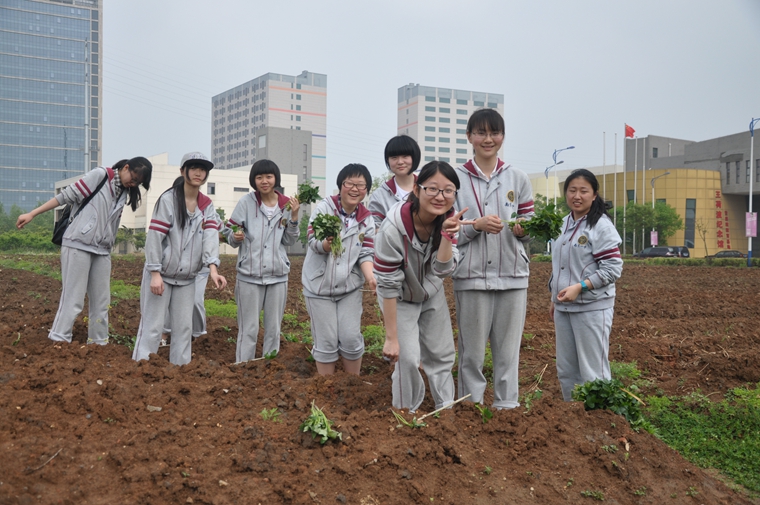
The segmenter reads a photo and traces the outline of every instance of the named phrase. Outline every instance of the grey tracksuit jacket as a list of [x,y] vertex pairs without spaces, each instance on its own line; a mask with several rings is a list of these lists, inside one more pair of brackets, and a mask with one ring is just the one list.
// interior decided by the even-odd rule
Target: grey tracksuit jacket
[[71,216],[76,213],[84,199],[90,195],[104,178],[108,176],[109,180],[67,228],[62,241],[62,246],[83,250],[95,254],[105,255],[110,253],[115,240],[127,195],[126,189],[117,198],[114,177],[114,172],[111,168],[99,167],[85,174],[81,179],[63,189],[56,197],[60,205],[71,204],[72,208]]
[[150,272],[159,271],[165,283],[176,285],[191,284],[202,267],[213,264],[219,267],[219,242],[218,233],[221,228],[218,216],[210,199],[205,195],[199,192],[197,208],[192,215],[188,214],[185,228],[178,227],[176,215],[174,191],[170,189],[162,194],[156,203],[147,235],[145,250],[145,269]]
[[381,224],[392,207],[402,200],[396,195],[397,188],[395,176],[386,181],[376,190],[371,194],[368,206],[378,230]]
[[291,211],[284,209],[290,198],[278,193],[278,208],[270,220],[261,208],[261,197],[258,191],[244,195],[238,202],[229,220],[229,224],[242,227],[245,235],[244,241],[239,242],[234,239],[231,228],[226,227],[224,233],[231,247],[239,248],[237,263],[237,279],[245,282],[264,285],[287,281],[290,266],[285,247],[294,244],[298,237],[298,223],[291,223]]
[[[475,230],[472,225],[462,226],[459,236],[460,259],[458,267],[453,276],[454,290],[494,290],[523,289],[528,287],[529,261],[524,245],[531,239],[527,236],[517,239],[506,226],[498,235]],[[534,214],[534,205],[530,181],[525,173],[499,160],[489,180],[485,179],[475,167],[473,159],[456,169],[461,184],[456,201],[456,209],[470,208],[464,215],[464,219],[475,219],[495,213],[503,220],[513,220],[513,213],[529,220]]]
[[[564,220],[561,235],[555,240],[552,255],[552,276],[549,282],[549,287],[556,310],[563,312],[580,312],[614,307],[615,293],[615,282],[622,273],[623,263],[618,246],[622,241],[611,220],[606,216],[601,217],[593,228],[587,227],[587,215],[575,221],[570,213]],[[580,295],[572,302],[557,302],[557,295],[562,289],[578,283],[589,278],[594,288]]]
[[374,248],[375,225],[368,209],[360,203],[356,210],[356,221],[347,228],[343,223],[341,237],[345,251],[340,257],[334,258],[329,250],[324,251],[321,240],[315,238],[312,223],[319,214],[332,214],[340,217],[338,206],[338,196],[335,195],[322,200],[315,206],[309,221],[308,234],[308,249],[303,265],[302,282],[305,296],[337,299],[364,286],[365,278],[360,268],[361,263],[373,261]]

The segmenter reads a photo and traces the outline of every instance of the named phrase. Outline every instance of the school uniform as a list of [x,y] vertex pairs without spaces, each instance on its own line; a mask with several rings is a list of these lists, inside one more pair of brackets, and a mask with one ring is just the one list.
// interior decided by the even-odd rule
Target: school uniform
[[416,411],[424,400],[425,386],[419,368],[422,363],[437,409],[454,402],[454,385],[452,370],[455,360],[455,351],[450,316],[443,286],[442,277],[450,276],[455,270],[459,257],[457,246],[452,245],[452,258],[446,262],[437,261],[437,251],[432,250],[432,237],[426,242],[420,241],[415,232],[410,202],[402,202],[391,208],[376,237],[374,269],[378,287],[377,291],[383,308],[383,299],[397,299],[397,335],[399,346],[399,356],[392,375],[392,385],[393,407]]
[[[403,190],[397,185],[395,176],[384,182],[371,194],[368,206],[376,225],[377,230],[382,223],[391,207],[402,201],[406,201],[409,192]],[[415,184],[417,179],[415,174],[414,178]]]
[[[459,360],[458,391],[459,398],[471,394],[469,401],[482,403],[487,383],[483,370],[487,342],[490,342],[493,364],[494,408],[513,408],[518,406],[519,353],[526,315],[529,262],[525,247],[530,237],[517,238],[505,223],[502,231],[496,235],[476,230],[473,225],[462,225],[459,236],[460,262],[453,276],[459,332],[458,341]],[[462,218],[470,220],[494,214],[504,221],[514,220],[513,214],[529,220],[534,214],[534,205],[530,181],[526,174],[499,159],[489,179],[472,159],[456,169],[461,183],[456,202],[457,209],[469,208]]]
[[59,205],[72,204],[72,215],[76,214],[84,199],[92,194],[104,178],[109,178],[105,184],[69,225],[63,237],[61,251],[62,292],[58,310],[48,336],[51,340],[71,342],[74,322],[83,309],[85,293],[89,302],[88,342],[104,345],[108,342],[108,310],[110,303],[111,250],[115,240],[127,194],[116,172],[110,168],[99,167],[87,173],[76,182],[63,189],[56,197]]
[[[340,204],[338,194],[318,202],[310,217],[308,232],[308,248],[302,270],[302,280],[304,297],[311,320],[311,329],[313,340],[312,356],[320,363],[333,363],[341,356],[349,361],[361,358],[364,352],[364,342],[360,327],[362,310],[362,289],[365,279],[359,264],[373,261],[375,226],[369,210],[360,203],[351,215],[346,215]],[[345,252],[336,259],[330,251],[323,248],[322,240],[316,239],[311,224],[320,213],[341,217],[341,239]]]
[[[206,288],[210,271],[208,267],[204,266],[199,272],[195,279],[195,291],[194,306],[192,316],[192,335],[194,339],[207,333],[206,326],[205,293]],[[164,322],[163,334],[171,334],[171,314],[167,311]]]
[[[180,228],[176,214],[174,191],[170,189],[160,196],[156,204],[147,235],[145,250],[146,261],[142,280],[140,304],[142,316],[133,354],[133,360],[149,359],[149,354],[158,352],[165,315],[169,310],[172,333],[170,348],[170,362],[179,365],[190,363],[191,358],[192,317],[195,300],[195,278],[203,266],[219,265],[219,245],[218,232],[221,226],[212,202],[206,195],[199,192],[195,211],[187,214],[185,226]],[[164,292],[160,297],[150,291],[151,272],[160,272],[164,285]]]
[[298,222],[291,222],[291,211],[284,208],[290,199],[277,192],[278,204],[271,210],[262,203],[260,192],[256,191],[242,196],[229,219],[229,224],[241,227],[245,237],[241,243],[235,240],[231,228],[224,228],[229,245],[239,249],[238,253],[235,297],[238,304],[237,318],[239,330],[237,340],[236,361],[241,362],[255,358],[259,329],[259,313],[264,310],[264,330],[263,355],[279,352],[281,323],[285,308],[290,264],[285,247],[295,243],[299,234]]
[[[554,318],[556,338],[556,365],[559,379],[565,401],[571,401],[575,385],[598,379],[610,379],[609,356],[609,338],[614,313],[615,283],[622,273],[623,263],[618,247],[622,240],[609,217],[603,215],[592,228],[588,226],[587,215],[575,220],[571,214],[564,219],[561,235],[554,241],[552,253],[552,276],[548,284],[554,304]],[[580,293],[573,302],[561,302],[556,299],[561,290],[586,279],[592,283],[594,289]]]

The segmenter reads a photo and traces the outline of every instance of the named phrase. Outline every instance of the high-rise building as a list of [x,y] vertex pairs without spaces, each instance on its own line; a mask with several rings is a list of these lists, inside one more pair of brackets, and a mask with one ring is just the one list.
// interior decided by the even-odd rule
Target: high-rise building
[[[212,97],[212,160],[218,169],[230,169],[250,166],[256,161],[259,147],[256,142],[258,132],[266,127],[266,136],[258,135],[259,140],[274,146],[278,135],[284,135],[283,130],[301,130],[310,132],[311,144],[305,152],[303,146],[288,139],[297,151],[288,156],[288,160],[299,159],[298,164],[278,163],[281,172],[298,175],[299,183],[306,177],[306,165],[300,161],[309,161],[310,179],[319,186],[321,195],[326,195],[326,129],[327,75],[304,71],[298,76],[269,73]],[[309,160],[300,160],[305,155]]]
[[26,211],[53,197],[55,181],[79,175],[100,164],[102,120],[102,0],[0,0],[0,153],[0,201],[8,211],[14,203]]
[[500,94],[423,86],[414,83],[398,88],[397,134],[407,134],[417,141],[422,152],[422,164],[429,161],[438,160],[447,162],[454,166],[464,163],[472,156],[466,135],[466,124],[471,114],[481,108],[494,108],[503,116],[504,112],[504,95]]

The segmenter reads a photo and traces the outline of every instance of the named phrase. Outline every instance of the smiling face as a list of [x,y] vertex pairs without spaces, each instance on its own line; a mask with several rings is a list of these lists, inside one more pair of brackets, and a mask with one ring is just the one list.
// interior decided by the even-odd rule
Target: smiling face
[[471,132],[467,133],[468,140],[472,145],[475,152],[476,159],[491,159],[496,156],[504,141],[504,131],[498,131],[495,132],[487,128],[480,128]]
[[412,156],[408,155],[402,155],[398,156],[392,156],[388,158],[388,166],[390,170],[394,175],[399,176],[404,176],[410,173],[412,169],[413,165],[413,160]]
[[262,194],[266,195],[271,194],[274,190],[276,183],[276,178],[274,174],[259,174],[254,177],[255,189],[257,190]]
[[[446,214],[452,207],[454,203],[456,195],[456,185],[440,172],[436,172],[435,174],[414,186],[414,194],[418,198],[420,203],[419,212],[421,218],[426,215],[433,217]],[[448,197],[440,190],[447,191],[451,194]]]
[[574,219],[580,218],[588,213],[595,199],[597,194],[593,189],[591,184],[584,178],[579,176],[571,180],[567,187],[565,195],[568,207],[572,210]]
[[367,181],[362,175],[355,175],[346,178],[342,183],[340,189],[340,202],[346,212],[352,212],[365,197],[367,193]]

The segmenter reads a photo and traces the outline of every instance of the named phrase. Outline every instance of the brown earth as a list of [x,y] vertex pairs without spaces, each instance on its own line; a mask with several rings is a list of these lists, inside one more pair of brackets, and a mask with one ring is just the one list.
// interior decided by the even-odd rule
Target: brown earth
[[[193,362],[180,368],[169,364],[167,347],[149,362],[134,363],[123,345],[85,346],[86,327],[80,316],[73,345],[54,344],[45,337],[57,309],[61,282],[20,270],[2,269],[0,280],[0,504],[92,503],[155,504],[310,503],[390,504],[413,503],[592,503],[581,492],[602,492],[606,502],[623,504],[696,503],[753,503],[749,498],[693,465],[652,435],[632,432],[623,418],[606,411],[585,412],[581,404],[562,402],[554,367],[553,324],[547,319],[549,264],[532,265],[525,339],[521,351],[521,393],[525,392],[544,368],[541,398],[530,407],[499,412],[485,425],[472,404],[460,405],[419,429],[399,428],[391,413],[390,367],[372,355],[365,355],[362,376],[318,377],[305,344],[283,341],[279,357],[234,366],[236,320],[211,316],[208,334],[195,342]],[[698,389],[708,395],[760,380],[757,322],[760,271],[747,269],[627,265],[619,284],[610,355],[614,361],[636,361],[657,390],[681,395]],[[335,423],[344,440],[321,445],[298,431],[314,400]],[[118,301],[110,313],[114,334],[135,335],[139,322],[139,301]],[[308,322],[300,291],[301,258],[294,258],[287,311]],[[142,260],[116,257],[112,278],[138,285]],[[380,324],[374,296],[365,292],[363,325]],[[234,287],[234,258],[223,258],[222,272]],[[232,287],[220,293],[209,287],[206,297],[231,300]],[[281,411],[279,422],[261,418],[263,408]],[[43,257],[54,270],[60,265],[56,257]],[[620,449],[613,454],[601,449],[614,443]],[[433,402],[428,398],[420,411],[431,411]]]

